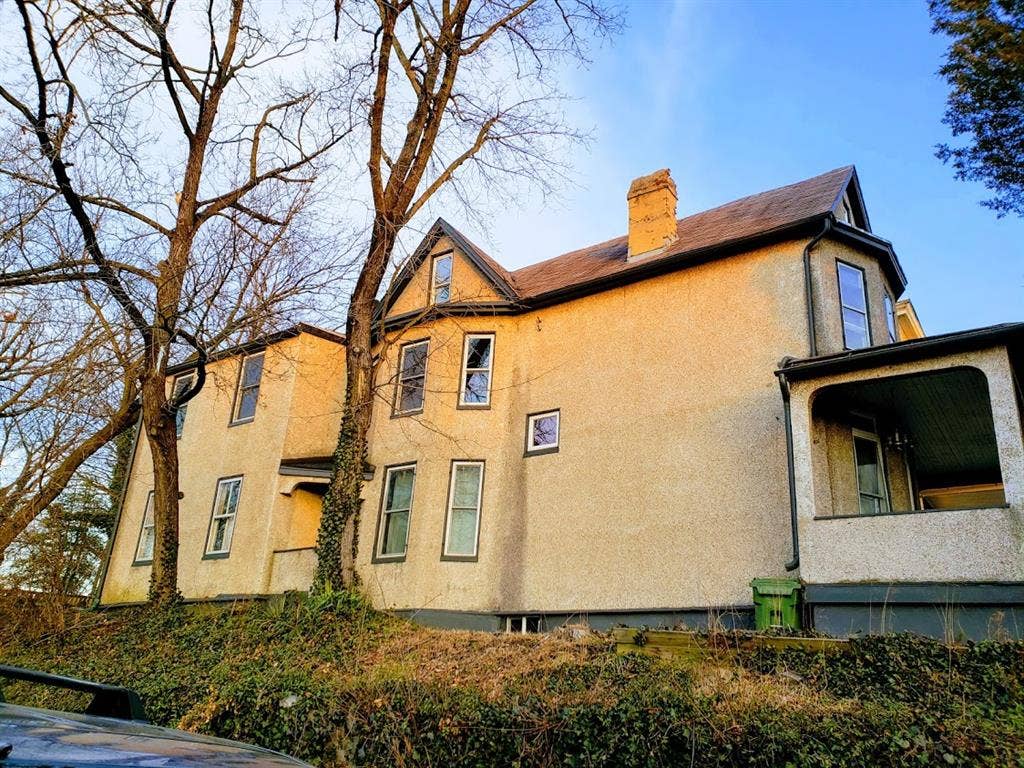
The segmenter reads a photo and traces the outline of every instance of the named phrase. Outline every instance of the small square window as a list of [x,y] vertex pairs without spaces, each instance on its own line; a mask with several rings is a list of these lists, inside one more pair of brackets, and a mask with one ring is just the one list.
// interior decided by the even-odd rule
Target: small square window
[[527,420],[526,454],[555,452],[559,449],[560,410],[554,410],[530,415]]
[[542,622],[540,616],[508,616],[506,619],[506,632],[518,634],[539,633],[542,631]]

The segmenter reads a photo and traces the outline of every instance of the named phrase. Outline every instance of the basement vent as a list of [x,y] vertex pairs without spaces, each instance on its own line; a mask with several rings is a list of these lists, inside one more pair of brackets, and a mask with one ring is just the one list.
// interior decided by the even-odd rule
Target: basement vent
[[511,633],[525,634],[530,633],[538,633],[542,631],[541,626],[541,616],[524,616],[510,616],[506,617],[506,632]]

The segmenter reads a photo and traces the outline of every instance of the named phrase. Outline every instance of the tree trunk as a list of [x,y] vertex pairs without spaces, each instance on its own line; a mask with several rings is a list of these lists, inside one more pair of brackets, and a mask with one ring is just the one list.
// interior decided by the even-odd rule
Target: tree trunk
[[155,529],[153,561],[149,594],[150,600],[157,604],[167,604],[181,598],[177,586],[177,571],[179,536],[178,506],[179,492],[177,443],[175,419],[167,410],[166,377],[162,370],[149,371],[142,385],[143,429],[151,451],[153,471],[153,510]]
[[338,442],[333,457],[332,479],[324,498],[317,544],[318,563],[313,586],[316,592],[333,587],[351,588],[357,584],[355,561],[358,545],[358,527],[362,501],[363,467],[367,451],[367,436],[371,423],[373,403],[373,318],[376,295],[391,257],[398,228],[378,217],[374,225],[368,256],[351,297],[346,324],[346,400]]

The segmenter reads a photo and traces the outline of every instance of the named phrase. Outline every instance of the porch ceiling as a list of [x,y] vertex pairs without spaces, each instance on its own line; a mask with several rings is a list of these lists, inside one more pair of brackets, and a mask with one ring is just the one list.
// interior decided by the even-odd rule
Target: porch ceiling
[[910,437],[913,463],[924,488],[933,483],[952,484],[999,481],[999,460],[987,383],[982,373],[974,369],[953,369],[945,371],[908,376],[868,380],[830,387],[819,395],[820,406],[877,414],[885,422],[899,425]]

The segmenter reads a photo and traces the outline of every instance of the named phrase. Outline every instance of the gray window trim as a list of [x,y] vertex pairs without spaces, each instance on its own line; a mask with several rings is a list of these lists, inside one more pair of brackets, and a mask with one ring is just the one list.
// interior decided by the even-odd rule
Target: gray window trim
[[[241,505],[241,495],[244,475],[237,474],[219,478],[216,482],[215,489],[208,525],[208,529],[204,546],[204,553],[202,559],[206,560],[226,558],[230,556],[235,530],[237,526],[239,509]],[[231,537],[228,543],[227,549],[211,551],[212,532],[221,486],[237,480],[239,486],[237,503],[233,514]]]
[[[373,551],[371,562],[377,564],[400,562],[404,562],[408,553],[409,534],[411,530],[412,512],[414,506],[417,475],[417,462],[413,461],[385,466],[382,480],[380,502],[378,506],[378,512]],[[383,544],[385,506],[386,502],[389,479],[393,473],[399,470],[411,468],[413,472],[413,484],[410,495],[405,545],[401,554],[386,555],[382,554]]]
[[[395,385],[394,400],[392,406],[391,418],[413,416],[424,412],[426,389],[430,349],[429,344],[430,338],[426,337],[403,343],[399,348]],[[403,381],[402,376],[404,365],[404,359],[406,352],[415,346],[425,346],[423,380],[423,386],[421,396],[421,402],[418,408],[407,410],[400,410]]]
[[262,378],[265,371],[265,349],[251,354],[243,356],[239,367],[231,413],[231,419],[228,426],[233,426],[251,423],[255,420],[256,410],[251,417],[237,418],[238,411],[241,406],[242,396],[242,385],[246,362],[259,356],[263,358],[263,369],[261,367],[260,378],[255,387],[248,387],[247,389],[255,388],[257,393],[257,407],[259,400],[259,395],[262,385]]
[[[154,491],[150,490],[147,494],[146,500],[143,511],[143,515],[132,563],[132,567],[151,565],[153,561],[152,555],[147,559],[140,559],[139,554],[141,546],[143,533],[148,526],[146,524],[146,517],[147,511],[151,511],[154,500]],[[154,531],[154,550],[155,548],[155,513],[152,527]]]
[[[867,348],[873,346],[873,340],[871,324],[871,308],[867,288],[867,280],[866,269],[842,260],[836,259],[837,289],[840,307],[840,321],[842,329],[844,348],[850,350]],[[844,313],[846,309],[861,315],[861,310],[845,304],[843,296],[841,273],[843,266],[860,273],[861,288],[863,293],[865,322],[867,338],[867,344],[863,347],[850,347],[847,340],[845,317]]]
[[[441,561],[455,561],[474,562],[478,561],[484,489],[486,472],[486,462],[482,459],[453,459],[450,464],[446,510],[443,534]],[[476,521],[474,545],[473,554],[454,554],[448,552],[448,545],[453,508],[455,481],[455,475],[457,466],[476,465],[481,468],[476,511]]]
[[[561,441],[561,429],[560,408],[554,408],[527,414],[524,445],[524,457],[541,455],[555,453],[559,452]],[[557,428],[556,441],[554,445],[548,445],[541,447],[531,447],[532,424],[535,419],[551,415],[555,416],[557,420]]]

